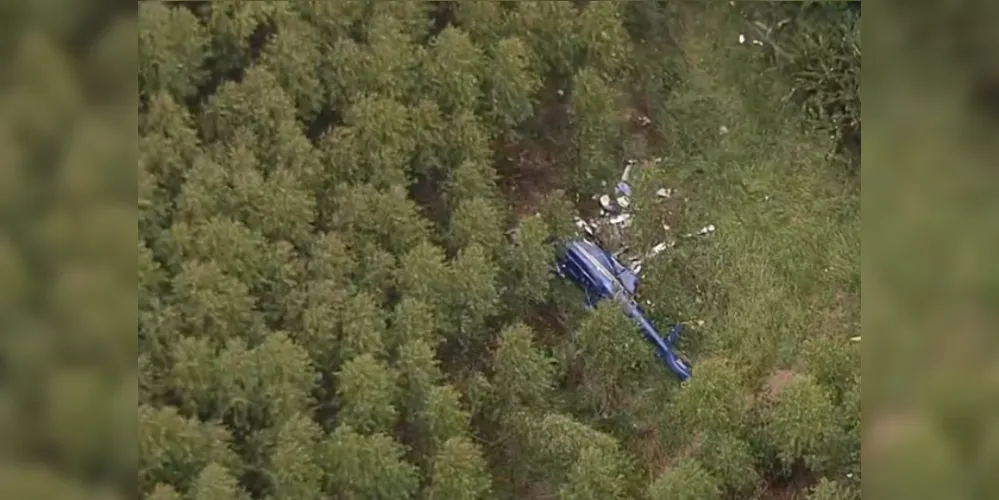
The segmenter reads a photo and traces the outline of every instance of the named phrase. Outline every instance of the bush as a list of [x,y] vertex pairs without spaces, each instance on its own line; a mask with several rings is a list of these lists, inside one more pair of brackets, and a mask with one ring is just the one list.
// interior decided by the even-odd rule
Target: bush
[[858,2],[745,2],[740,7],[749,25],[749,35],[764,42],[766,59],[787,79],[792,88],[791,99],[800,106],[808,122],[821,131],[828,133],[836,143],[836,152],[845,156],[852,168],[859,167],[861,124],[860,82],[861,58],[861,16]]

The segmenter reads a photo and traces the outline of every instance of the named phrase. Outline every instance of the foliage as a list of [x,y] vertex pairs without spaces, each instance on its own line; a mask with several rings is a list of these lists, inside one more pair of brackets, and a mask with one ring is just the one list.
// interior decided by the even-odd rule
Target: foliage
[[861,29],[860,2],[807,2],[799,4],[790,4],[782,2],[760,2],[747,7],[747,18],[762,25],[750,24],[752,33],[765,42],[768,61],[785,76],[792,86],[791,97],[801,108],[809,124],[833,137],[841,151],[853,156],[849,158],[854,164],[859,163],[861,124],[860,82],[861,56]]
[[[778,98],[761,92],[773,82],[733,83],[711,64],[774,66],[797,82],[806,118],[859,133],[859,40],[850,39],[860,20],[845,14],[827,27],[816,9],[802,11],[773,36],[767,56],[741,59],[693,35],[718,9],[659,2],[379,2],[294,0],[289,2],[142,3],[139,7],[137,214],[138,385],[105,388],[100,377],[66,373],[52,381],[44,424],[61,429],[35,445],[78,467],[127,469],[128,458],[104,451],[121,433],[110,418],[96,437],[69,433],[86,399],[107,393],[138,405],[138,491],[141,499],[465,499],[553,497],[602,500],[633,498],[746,498],[801,465],[821,480],[811,493],[814,498],[851,498],[853,486],[839,481],[848,471],[859,475],[859,354],[832,335],[799,336],[815,323],[760,312],[809,295],[814,287],[793,271],[838,265],[839,254],[795,258],[797,265],[748,260],[746,248],[760,250],[760,237],[727,236],[760,231],[754,210],[741,211],[721,238],[698,249],[702,262],[678,250],[651,266],[641,292],[656,323],[666,325],[665,312],[696,313],[717,321],[681,341],[695,356],[694,379],[678,385],[627,317],[611,302],[584,312],[578,290],[549,273],[561,243],[574,234],[573,212],[591,210],[590,196],[616,180],[628,154],[675,154],[660,168],[648,157],[632,183],[643,206],[642,238],[652,238],[664,218],[705,216],[698,201],[653,202],[658,183],[685,182],[715,207],[754,195],[749,183],[798,175],[739,151],[748,142],[786,156],[799,152],[797,132],[774,128]],[[88,345],[60,345],[72,357],[92,349],[114,359],[101,314],[64,310],[71,294],[103,294],[102,281],[59,270],[66,289],[51,300],[67,322],[92,334]],[[75,200],[75,165],[114,163],[100,144],[106,125],[84,122],[54,193]],[[842,219],[829,193],[815,178],[786,202],[824,220]],[[45,134],[54,134],[69,117],[53,115],[28,124],[25,140],[0,149],[14,159]],[[0,241],[0,271],[14,289],[27,287],[20,250]],[[779,390],[770,390],[761,378],[784,351],[802,371]],[[847,237],[815,231],[799,245],[785,240],[752,255],[786,255]],[[44,85],[69,108],[81,105],[54,60]],[[34,356],[1,360],[21,371],[32,369]],[[690,171],[711,163],[709,187]],[[658,122],[643,129],[631,122],[643,112]],[[786,11],[770,6],[745,15],[773,16]],[[2,436],[28,448],[0,419]],[[736,132],[724,140],[715,133],[723,121]],[[778,215],[799,235],[795,216]],[[711,198],[715,189],[745,190]]]
[[678,499],[683,500],[709,500],[722,498],[720,482],[704,469],[702,465],[693,459],[683,459],[658,476],[648,489],[648,499],[653,500]]

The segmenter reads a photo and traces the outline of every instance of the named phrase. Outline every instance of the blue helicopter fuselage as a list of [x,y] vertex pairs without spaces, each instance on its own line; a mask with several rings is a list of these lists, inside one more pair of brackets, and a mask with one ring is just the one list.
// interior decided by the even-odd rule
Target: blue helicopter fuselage
[[675,351],[672,345],[678,335],[679,327],[674,327],[669,336],[664,340],[635,299],[639,280],[636,273],[622,264],[614,255],[586,238],[568,243],[562,256],[557,264],[558,273],[562,276],[570,279],[584,290],[588,308],[595,307],[600,300],[611,299],[618,302],[641,329],[648,341],[652,343],[660,357],[683,381],[691,377],[691,368]]

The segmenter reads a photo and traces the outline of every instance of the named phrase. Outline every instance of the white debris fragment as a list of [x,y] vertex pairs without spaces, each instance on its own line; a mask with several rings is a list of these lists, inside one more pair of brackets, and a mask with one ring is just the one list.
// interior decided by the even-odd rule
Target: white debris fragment
[[663,229],[668,232],[669,230],[670,232],[671,228],[668,224],[663,223],[665,224],[662,224]]
[[653,247],[649,252],[648,257],[653,257],[657,255],[665,250],[669,247],[669,244],[665,242],[661,242]]
[[622,174],[621,181],[623,182],[627,182],[630,175],[631,170],[634,165],[630,159],[625,169]]
[[613,224],[623,224],[631,219],[632,215],[627,213],[623,213],[610,218],[609,222]]
[[739,45],[740,44],[744,44],[746,39],[745,35],[741,34],[740,34],[738,38]]
[[705,321],[703,320],[697,320],[696,323],[699,327],[704,325],[705,323]]
[[663,198],[668,198],[672,197],[673,191],[672,193],[673,190],[669,188],[659,188],[661,189],[657,190],[656,195]]
[[855,336],[851,338],[852,341],[857,342],[861,341],[861,336]]
[[641,272],[642,266],[641,264],[634,265],[632,269],[635,274],[639,274]]
[[617,204],[621,207],[623,208],[627,208],[630,204],[630,199],[626,196],[621,196],[616,199]]
[[726,135],[729,131],[729,129],[725,126],[723,125],[719,127],[719,133],[722,135]]
[[612,210],[613,206],[611,203],[611,197],[605,194],[600,196],[599,201],[602,207],[606,210]]
[[638,117],[638,121],[641,126],[647,126],[651,123],[651,119],[648,117],[643,115]]
[[661,163],[663,161],[663,157],[657,157],[652,161],[657,164]]
[[697,233],[699,235],[705,235],[713,233],[715,231],[715,227],[712,223],[700,229]]
[[557,92],[557,95],[562,96],[564,95],[564,93],[563,89],[559,89],[555,92]]
[[755,39],[753,41],[752,39],[752,44],[759,46],[763,46],[764,44],[762,41]]

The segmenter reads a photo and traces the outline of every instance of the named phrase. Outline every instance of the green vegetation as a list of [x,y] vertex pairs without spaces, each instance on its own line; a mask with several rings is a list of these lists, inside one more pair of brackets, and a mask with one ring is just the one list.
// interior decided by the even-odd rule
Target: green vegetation
[[[849,340],[859,333],[859,183],[849,137],[859,132],[859,13],[836,5],[815,5],[799,12],[761,45],[736,41],[757,20],[777,22],[791,14],[783,5],[761,4],[748,11],[724,3],[602,2],[378,2],[338,1],[143,3],[139,6],[139,486],[141,498],[236,499],[482,499],[773,498],[785,494],[822,498],[859,498],[859,346]],[[662,240],[664,221],[678,235],[712,223],[716,234],[689,241],[647,263],[641,293],[655,322],[690,321],[680,347],[694,362],[694,378],[682,385],[658,361],[635,327],[611,303],[585,313],[577,290],[547,273],[559,239],[571,231],[571,212],[591,210],[590,195],[616,179],[628,158],[637,158],[635,237],[645,248]],[[674,198],[660,203],[654,193],[665,185],[677,190]]]

